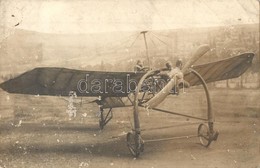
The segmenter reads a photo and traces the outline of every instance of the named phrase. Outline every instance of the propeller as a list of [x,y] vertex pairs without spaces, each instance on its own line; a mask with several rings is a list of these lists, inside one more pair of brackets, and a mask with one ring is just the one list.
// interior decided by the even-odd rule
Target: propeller
[[[171,79],[164,88],[151,99],[144,105],[147,108],[153,108],[160,104],[168,95],[174,86],[175,86],[176,82],[176,78],[174,74],[176,74],[176,70],[174,69],[173,68],[170,72],[170,74],[173,74]],[[182,70],[182,72],[183,74],[187,72],[190,67],[200,58],[210,49],[209,45],[205,44],[200,46],[192,53],[192,56],[190,60],[185,64]]]
[[210,49],[209,45],[205,44],[204,45],[200,45],[195,51],[196,52],[192,53],[192,57],[191,58],[184,66],[182,70],[183,75],[185,73],[186,73],[187,70],[200,58],[208,51],[210,50]]

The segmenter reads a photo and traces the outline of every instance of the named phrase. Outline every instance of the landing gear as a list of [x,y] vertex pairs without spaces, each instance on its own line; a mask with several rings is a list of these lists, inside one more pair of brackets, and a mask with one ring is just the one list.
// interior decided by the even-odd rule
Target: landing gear
[[206,95],[207,103],[207,116],[208,126],[204,124],[200,124],[198,128],[198,136],[202,145],[206,147],[208,147],[211,143],[212,141],[216,141],[218,137],[219,133],[218,131],[214,131],[214,114],[212,111],[211,99],[210,98],[208,89],[207,85],[205,81],[199,73],[192,69],[190,69],[191,72],[199,78],[202,84]]
[[207,112],[208,120],[207,118],[208,124],[208,126],[204,124],[200,124],[198,128],[198,135],[201,145],[207,147],[211,144],[212,141],[216,141],[218,139],[218,135],[219,135],[218,131],[214,131],[214,113],[212,112],[211,101],[209,94],[209,91],[207,85],[205,81],[200,74],[196,71],[192,69],[190,69],[191,73],[192,73],[197,76],[202,84],[203,87],[206,95],[207,101],[207,106],[208,114]]
[[129,132],[127,135],[127,146],[130,152],[134,157],[138,157],[140,154],[140,153],[144,151],[144,142],[141,137],[140,134]]
[[101,130],[102,130],[107,123],[113,118],[112,108],[111,107],[105,116],[104,114],[104,110],[102,106],[100,106],[100,115],[99,126]]
[[[151,97],[146,98],[146,95],[145,95],[147,91],[151,91],[149,89],[147,90],[145,91],[143,87],[143,82],[156,74],[158,74],[158,71],[152,70],[154,71],[148,71],[140,80],[137,87],[135,94],[133,103],[134,109],[133,108],[134,124],[133,133],[131,132],[130,131],[127,135],[127,146],[130,152],[134,157],[138,157],[140,154],[140,153],[144,151],[144,142],[141,137],[140,125],[139,118],[139,111],[138,107],[143,103],[147,102],[150,98],[154,96],[154,94],[153,93]],[[147,87],[151,89],[153,85],[154,83],[152,78],[152,80],[148,82],[152,84],[152,85],[146,85],[149,86]],[[140,99],[140,97],[139,93],[142,92],[143,92],[143,94]]]
[[209,147],[212,141],[216,141],[218,137],[219,133],[216,131],[217,132],[213,131],[210,131],[209,127],[208,126],[204,124],[200,124],[198,128],[198,135],[201,145],[205,147]]
[[206,146],[204,147],[208,147],[210,144],[211,143],[210,138],[210,133],[207,125],[203,124],[200,124],[198,128],[198,135],[201,145]]
[[[127,146],[130,152],[134,157],[139,157],[140,153],[144,151],[144,142],[141,137],[140,125],[139,116],[139,110],[140,106],[144,108],[144,104],[150,100],[151,98],[155,97],[158,92],[156,89],[150,89],[156,86],[160,86],[157,79],[158,75],[158,71],[148,71],[140,80],[136,89],[133,104],[134,108],[133,111],[134,121],[134,125],[133,132],[129,132],[127,135]],[[186,136],[178,137],[167,138],[163,139],[147,140],[145,141],[146,143],[158,141],[172,140],[175,139],[191,137],[198,137],[202,145],[206,147],[210,145],[212,141],[216,141],[219,133],[213,129],[214,121],[214,114],[212,110],[211,100],[209,94],[206,82],[199,73],[192,69],[190,69],[190,72],[197,76],[203,86],[205,93],[207,101],[207,118],[201,118],[187,115],[173,112],[166,110],[155,108],[151,109],[155,110],[175,115],[177,115],[197,119],[202,120],[207,122],[209,124],[199,124],[198,131],[197,135]],[[145,89],[144,85],[145,86],[151,90]],[[143,84],[145,81],[145,85]]]

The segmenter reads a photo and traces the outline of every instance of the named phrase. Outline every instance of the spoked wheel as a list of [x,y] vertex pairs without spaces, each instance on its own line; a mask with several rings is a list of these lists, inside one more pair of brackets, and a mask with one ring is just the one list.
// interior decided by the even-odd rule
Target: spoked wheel
[[164,78],[159,74],[164,70],[154,70],[147,72],[141,79],[139,82],[140,84],[137,90],[137,93],[138,105],[141,105],[147,102],[151,99],[166,85],[168,81],[164,75]]
[[198,135],[201,145],[205,146],[206,147],[207,147],[211,144],[212,140],[211,139],[209,130],[208,126],[204,124],[200,124],[198,128]]
[[211,100],[210,97],[209,92],[206,81],[203,78],[199,73],[191,68],[190,69],[190,70],[193,74],[197,76],[202,84],[206,95],[207,101],[207,116],[208,126],[204,124],[200,124],[198,128],[198,136],[202,145],[206,147],[208,147],[211,143],[212,141],[216,141],[218,137],[219,133],[218,131],[214,131],[214,126],[213,128],[214,122],[214,114],[212,110]]
[[129,150],[134,157],[138,157],[140,154],[140,153],[144,151],[144,142],[139,134],[134,134],[130,132],[127,135],[127,146]]

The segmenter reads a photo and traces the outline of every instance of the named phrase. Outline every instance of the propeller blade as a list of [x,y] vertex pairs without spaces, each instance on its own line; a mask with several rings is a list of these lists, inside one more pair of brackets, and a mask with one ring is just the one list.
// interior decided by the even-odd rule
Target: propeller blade
[[183,73],[185,73],[188,69],[189,68],[201,57],[208,51],[210,50],[210,49],[209,45],[205,44],[204,45],[200,45],[195,51],[196,52],[193,52],[191,59],[185,64],[182,70]]
[[[168,95],[175,85],[176,83],[176,77],[175,77],[178,72],[177,73],[175,69],[172,69],[171,72],[168,73],[172,75],[172,77],[170,81],[169,81],[165,87],[144,105],[147,108],[153,108],[160,104]],[[196,51],[192,54],[192,58],[187,62],[182,70],[183,73],[185,73],[188,69],[189,68],[201,57],[210,49],[209,45],[207,45],[206,44],[198,47]]]
[[168,95],[174,86],[175,84],[175,77],[174,77],[170,80],[172,81],[169,81],[165,87],[151,99],[147,102],[144,105],[145,108],[153,108],[160,104]]

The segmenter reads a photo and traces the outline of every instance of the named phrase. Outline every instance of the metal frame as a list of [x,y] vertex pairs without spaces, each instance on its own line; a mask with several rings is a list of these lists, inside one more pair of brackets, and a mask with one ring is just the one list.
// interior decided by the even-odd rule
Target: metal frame
[[133,106],[134,106],[133,111],[134,121],[134,125],[133,132],[129,132],[127,135],[127,146],[129,149],[129,150],[134,157],[138,157],[140,154],[144,149],[144,142],[141,137],[140,123],[139,118],[139,114],[138,105],[139,107],[138,95],[141,89],[143,81],[148,77],[152,75],[157,71],[155,70],[150,70],[152,71],[148,71],[140,80],[137,87],[135,92]]
[[[191,68],[190,69],[191,73],[192,73],[198,77],[202,83],[206,95],[207,101],[207,108],[208,124],[208,128],[206,125],[202,124],[199,125],[198,130],[198,135],[200,139],[201,144],[206,147],[208,147],[211,143],[212,141],[216,141],[218,137],[219,133],[218,131],[214,131],[214,124],[215,118],[214,114],[212,110],[212,105],[209,92],[206,81],[203,78],[198,72]],[[205,133],[201,131],[203,127],[206,127],[207,131]],[[204,138],[207,142],[205,144],[203,141]]]
[[208,147],[211,143],[212,141],[216,141],[219,133],[216,131],[214,131],[214,114],[212,110],[212,106],[209,91],[206,82],[200,74],[196,71],[190,68],[190,73],[192,73],[199,78],[203,86],[205,93],[207,101],[207,119],[185,115],[165,110],[154,108],[152,109],[159,111],[172,114],[174,115],[178,115],[196,119],[200,120],[207,121],[208,125],[207,127],[205,124],[200,124],[198,128],[198,135],[194,135],[168,138],[164,139],[142,140],[141,135],[139,116],[139,111],[138,107],[140,106],[138,99],[138,95],[141,89],[142,84],[144,80],[148,77],[152,75],[156,72],[156,70],[150,71],[149,71],[143,76],[139,82],[135,93],[134,102],[133,117],[134,115],[134,125],[133,132],[128,133],[127,136],[127,145],[131,153],[134,157],[138,157],[140,154],[144,149],[144,142],[164,141],[183,138],[192,137],[199,137],[200,141],[203,146]]
[[100,110],[100,116],[99,125],[100,129],[103,129],[106,124],[107,124],[113,117],[112,107],[111,109],[110,107],[107,113],[105,117],[104,113],[104,110],[102,105],[101,104],[99,108]]

